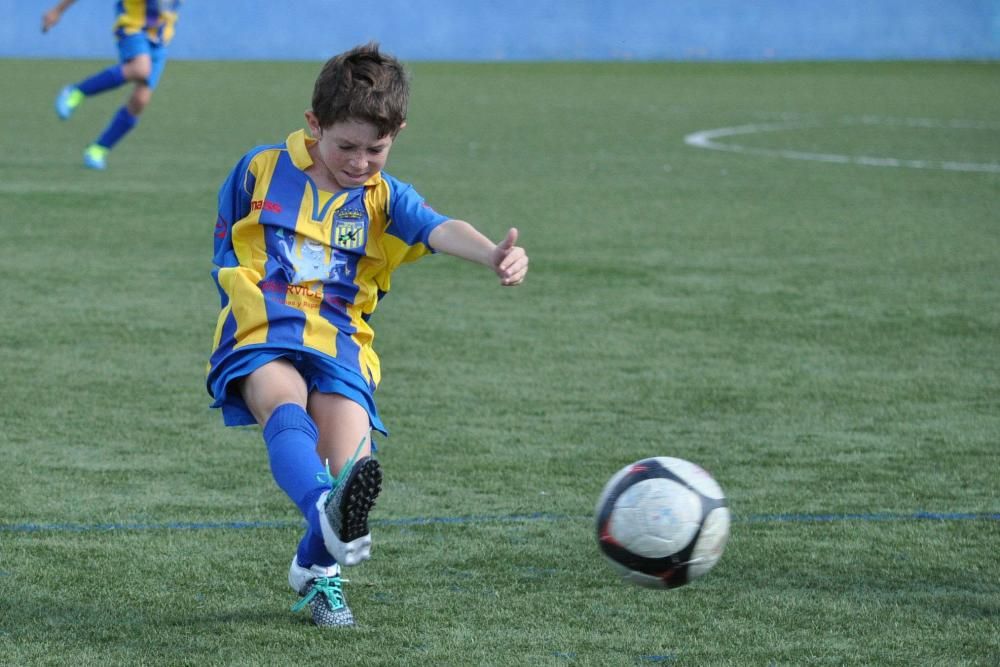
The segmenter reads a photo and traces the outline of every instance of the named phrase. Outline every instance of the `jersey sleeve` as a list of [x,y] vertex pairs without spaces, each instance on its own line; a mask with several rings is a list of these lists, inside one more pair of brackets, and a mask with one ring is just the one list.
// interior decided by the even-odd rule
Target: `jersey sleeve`
[[232,244],[232,226],[249,213],[255,178],[250,169],[251,156],[247,155],[241,160],[230,173],[218,192],[218,211],[215,229],[214,251],[213,262],[217,267],[236,266],[238,262]]
[[423,246],[421,254],[433,251],[428,242],[430,234],[436,227],[449,219],[449,217],[435,211],[410,184],[394,181],[388,210],[390,221],[388,233],[398,238],[409,247]]

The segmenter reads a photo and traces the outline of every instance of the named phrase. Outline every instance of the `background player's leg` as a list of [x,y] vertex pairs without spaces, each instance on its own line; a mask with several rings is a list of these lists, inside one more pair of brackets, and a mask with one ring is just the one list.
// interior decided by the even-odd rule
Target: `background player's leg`
[[117,88],[129,81],[147,83],[152,70],[152,63],[151,56],[147,53],[139,53],[127,61],[114,64],[74,84],[70,84],[62,89],[57,97],[55,105],[56,111],[60,118],[67,120],[84,99]]
[[127,81],[121,64],[115,64],[75,84],[68,85],[61,90],[56,101],[56,111],[60,118],[66,120],[86,97],[96,95],[119,87]]
[[152,61],[149,54],[144,53],[134,57],[121,66],[123,75],[127,80],[135,82],[135,86],[126,104],[119,108],[112,117],[109,123],[93,144],[87,147],[84,154],[84,165],[90,168],[103,170],[106,166],[107,154],[121,139],[134,129],[138,122],[139,115],[145,109],[152,97],[152,88],[149,83],[149,78],[152,72]]

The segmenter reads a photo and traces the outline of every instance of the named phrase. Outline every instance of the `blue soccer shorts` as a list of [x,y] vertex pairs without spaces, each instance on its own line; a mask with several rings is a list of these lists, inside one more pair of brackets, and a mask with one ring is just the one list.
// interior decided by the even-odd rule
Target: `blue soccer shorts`
[[252,425],[257,423],[239,392],[231,385],[234,381],[247,376],[258,368],[269,362],[282,358],[293,364],[305,381],[308,392],[316,391],[341,395],[359,404],[367,411],[371,428],[387,436],[387,431],[378,414],[372,391],[361,376],[322,356],[301,351],[253,348],[230,356],[220,367],[212,369],[208,379],[208,388],[215,401],[212,408],[221,408],[224,422],[228,426]]
[[142,54],[149,55],[152,65],[150,75],[147,82],[151,90],[156,87],[162,75],[167,59],[166,47],[152,42],[142,33],[124,35],[118,40],[119,61],[123,64]]

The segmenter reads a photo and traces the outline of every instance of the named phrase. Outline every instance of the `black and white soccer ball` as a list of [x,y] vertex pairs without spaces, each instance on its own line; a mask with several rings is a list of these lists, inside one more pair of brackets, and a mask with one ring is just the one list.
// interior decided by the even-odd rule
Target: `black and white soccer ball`
[[625,580],[636,585],[654,588],[676,588],[705,575],[720,559],[729,534],[730,514],[723,490],[713,477],[698,465],[682,459],[670,457],[655,457],[641,460],[622,468],[605,485],[596,507],[596,532],[600,550]]

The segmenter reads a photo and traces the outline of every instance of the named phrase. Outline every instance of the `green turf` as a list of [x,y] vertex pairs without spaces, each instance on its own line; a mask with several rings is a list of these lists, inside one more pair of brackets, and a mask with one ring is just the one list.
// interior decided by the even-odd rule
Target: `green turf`
[[[209,276],[216,189],[243,151],[299,129],[318,63],[172,63],[138,130],[113,152],[105,174],[81,169],[81,150],[101,129],[125,93],[88,100],[66,124],[51,112],[54,93],[103,62],[0,60],[6,91],[0,117],[2,231],[0,317],[0,664],[804,665],[995,665],[1000,663],[1000,216],[1000,174],[836,164],[704,150],[685,145],[684,136],[700,130],[799,118],[812,127],[729,138],[748,148],[1000,165],[1000,64],[416,64],[409,126],[397,141],[388,169],[420,190],[441,212],[471,220],[496,239],[516,224],[533,261],[525,287],[504,291],[485,270],[441,256],[401,269],[374,320],[385,373],[378,404],[393,435],[379,444],[387,481],[376,511],[374,560],[348,573],[347,594],[360,628],[324,634],[293,613],[285,575],[298,536],[295,509],[272,483],[257,430],[223,428],[202,386],[218,300]],[[652,592],[620,584],[598,555],[590,516],[600,488],[621,465],[651,454],[681,456],[711,469],[726,490],[736,519],[726,554],[708,577],[676,592]],[[943,513],[944,519],[905,519],[917,512]]]

